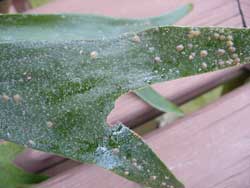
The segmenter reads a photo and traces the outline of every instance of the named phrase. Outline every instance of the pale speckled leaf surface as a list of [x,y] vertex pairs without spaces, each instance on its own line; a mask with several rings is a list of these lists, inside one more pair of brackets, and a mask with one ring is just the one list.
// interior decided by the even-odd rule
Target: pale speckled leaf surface
[[[1,35],[1,42],[8,41],[18,41],[22,40],[29,41],[35,40],[36,41],[43,40],[41,41],[52,40],[64,40],[88,39],[90,38],[94,39],[103,38],[110,38],[115,37],[125,32],[134,32],[148,28],[153,27],[160,25],[166,25],[171,24],[177,21],[188,13],[192,9],[192,5],[188,4],[179,8],[172,12],[158,17],[142,19],[117,19],[92,15],[31,15],[2,15],[0,24],[1,30],[0,29]],[[9,173],[6,170],[5,173]]]
[[158,17],[154,17],[142,19],[134,19],[114,18],[95,15],[79,15],[75,14],[49,15],[14,15],[1,15],[0,28],[0,41],[15,41],[19,40],[40,41],[57,41],[91,39],[115,38],[122,34],[130,32],[137,32],[154,27],[172,25],[189,13],[193,9],[191,4],[186,5],[182,6],[171,12]]
[[[86,40],[58,41],[43,41],[1,42],[0,47],[0,93],[4,94],[0,103],[0,138],[1,138],[40,150],[53,153],[84,162],[96,164],[136,182],[155,188],[171,186],[178,188],[183,186],[143,141],[132,131],[121,124],[115,126],[111,128],[106,124],[106,117],[113,108],[115,100],[122,94],[142,87],[149,83],[159,82],[216,70],[232,66],[240,60],[236,58],[236,52],[243,63],[249,63],[250,51],[250,30],[244,29],[198,28],[200,35],[189,39],[190,28],[178,27],[164,27],[145,31],[137,34],[141,42],[133,42],[134,33],[114,39],[107,39],[91,41]],[[215,39],[214,33],[220,33],[224,37],[232,36],[234,45],[237,50],[234,55],[226,48],[226,40]],[[181,44],[186,48],[181,52],[176,51],[176,46]],[[205,57],[200,57],[200,53],[203,49],[209,54]],[[217,49],[226,49],[224,54],[219,56]],[[191,53],[196,53],[192,61],[189,57]],[[232,58],[234,62],[228,61]]]
[[[56,41],[94,39],[114,38],[126,33],[142,31],[149,28],[160,26],[170,25],[178,21],[192,10],[192,4],[189,4],[182,6],[171,12],[160,16],[142,19],[126,19],[106,17],[94,15],[24,15],[2,15],[0,25],[0,41],[13,41],[26,40],[33,41],[31,40],[40,41]],[[165,105],[165,112],[169,112],[174,108],[168,109],[169,105]],[[154,103],[154,100],[149,102]],[[164,103],[171,103],[168,101]],[[155,105],[156,109],[157,105]]]

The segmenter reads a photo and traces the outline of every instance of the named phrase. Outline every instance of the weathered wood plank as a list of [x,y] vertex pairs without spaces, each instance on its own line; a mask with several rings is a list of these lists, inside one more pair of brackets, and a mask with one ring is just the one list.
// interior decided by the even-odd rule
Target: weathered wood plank
[[[210,90],[219,85],[224,83],[229,80],[233,79],[247,72],[244,68],[237,67],[237,68],[230,69],[201,75],[194,76],[157,84],[153,85],[153,88],[163,96],[168,99],[179,105],[183,104],[188,101]],[[129,93],[119,98],[117,101],[114,109],[108,117],[107,120],[110,124],[114,124],[118,122],[122,122],[131,128],[146,122],[162,114],[162,112],[156,110],[133,94]]]
[[221,24],[223,24],[224,27],[237,27],[241,28],[242,27],[242,23],[241,16],[239,15],[235,15],[231,17],[222,21],[224,22],[222,23],[220,21],[217,22],[213,25],[217,26],[221,26]]
[[67,160],[50,168],[44,169],[41,173],[50,177],[52,177],[60,174],[72,169],[76,167],[79,167],[80,165],[84,165],[79,162],[71,160]]
[[4,0],[0,1],[0,12],[1,14],[8,13],[10,8],[11,2],[11,0]]
[[[120,17],[129,17],[133,18],[136,17],[155,16],[166,12],[174,9],[177,7],[187,3],[194,3],[194,9],[188,16],[177,24],[184,25],[193,25],[197,26],[212,25],[216,22],[221,21],[221,26],[224,19],[230,19],[234,15],[239,14],[236,0],[223,0],[211,1],[189,0],[170,0],[166,1],[160,0],[153,0],[149,1],[145,0],[136,1],[130,0],[125,1],[119,0],[115,1],[111,0],[102,0],[104,1],[94,0],[90,1],[74,0],[69,1],[65,0],[57,0],[42,7],[28,11],[31,13],[49,13],[51,12],[56,13],[63,12],[86,13],[91,13],[111,16]],[[239,26],[238,24],[231,26]],[[240,20],[240,16],[238,21]]]
[[250,1],[248,0],[240,0],[242,10],[243,16],[245,20],[247,27],[250,27]]
[[22,13],[20,12],[24,12],[30,9],[31,9],[31,5],[29,1],[25,0],[12,0],[13,5],[16,11],[17,12]]
[[[194,10],[191,14],[180,21],[179,24],[184,25],[206,26],[225,26],[238,27],[242,26],[241,19],[238,8],[237,9],[237,4],[236,0],[230,0],[222,1],[224,0],[220,0],[216,1],[197,1],[194,5]],[[230,20],[233,19],[234,21],[229,24],[224,22]]]
[[15,162],[16,165],[24,169],[28,172],[34,172],[38,173],[47,169],[48,168],[52,168],[57,165],[58,165],[67,160],[67,159],[50,154],[38,151],[31,149],[26,149],[22,154],[18,155],[14,162]]
[[[250,128],[249,124],[250,118],[250,85],[248,84],[228,94],[215,103],[177,122],[170,127],[165,127],[150,134],[145,137],[146,141],[160,157],[186,185],[186,188],[212,188],[210,187],[222,188],[229,186],[235,188],[246,188],[250,187]],[[119,177],[107,171],[94,166],[86,165],[81,165],[72,169],[41,184],[41,187],[61,188],[62,187],[79,188],[83,186],[86,188],[91,187],[103,187],[107,188],[122,187],[133,188],[135,184]]]

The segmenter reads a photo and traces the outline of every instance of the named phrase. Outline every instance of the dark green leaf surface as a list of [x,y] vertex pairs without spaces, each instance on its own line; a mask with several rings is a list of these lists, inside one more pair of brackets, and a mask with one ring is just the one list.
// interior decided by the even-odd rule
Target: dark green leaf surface
[[[90,15],[38,15],[40,16],[32,15],[4,15],[1,17],[0,28],[0,41],[16,41],[20,40],[49,41],[81,40],[86,39],[93,39],[114,38],[125,33],[142,31],[149,28],[173,24],[190,12],[192,9],[192,4],[187,4],[170,13],[157,17],[142,19],[120,19],[100,16]],[[165,110],[170,111],[174,108],[167,108],[171,105],[165,105]],[[155,102],[151,100],[146,102],[150,104]],[[165,99],[164,104],[171,103]],[[159,105],[154,104],[155,108]]]
[[[25,145],[37,149],[53,153],[84,162],[96,164],[134,181],[156,188],[170,186],[177,187],[184,187],[174,177],[165,166],[151,150],[140,138],[122,124],[116,125],[111,128],[106,124],[106,118],[114,105],[114,101],[122,94],[142,87],[148,84],[216,70],[232,66],[237,62],[248,63],[250,55],[250,33],[248,29],[231,29],[203,28],[195,29],[176,27],[162,27],[135,34],[130,34],[114,39],[91,40],[43,41],[1,42],[0,47],[0,92],[2,96],[0,103],[0,138]],[[229,52],[227,45],[227,37],[232,40],[237,51],[233,53]],[[175,50],[178,45],[183,45],[184,49],[180,51]],[[221,39],[217,39],[217,33],[221,34]],[[218,53],[218,49],[226,49],[222,52]],[[135,36],[139,40],[134,40]]]
[[0,26],[0,42],[7,41],[27,40],[32,41],[64,41],[68,40],[97,39],[113,38],[117,37],[122,34],[129,32],[137,32],[154,27],[161,26],[170,25],[175,23],[190,12],[192,9],[192,5],[188,4],[181,7],[170,13],[157,17],[148,18],[142,19],[123,19],[99,16],[91,15],[1,15]]
[[10,143],[6,142],[0,144],[0,154],[1,152],[0,159],[0,187],[3,188],[21,188],[21,187],[25,188],[30,187],[29,185],[40,182],[47,179],[47,177],[43,176],[30,174],[22,170],[14,165],[13,162],[17,155],[23,151],[23,147]]
[[174,113],[178,116],[183,116],[184,114],[181,109],[174,104],[169,101],[168,101],[154,90],[154,89],[149,86],[147,86],[138,89],[134,91],[135,94],[141,98],[146,102],[155,108],[163,112],[167,112]]

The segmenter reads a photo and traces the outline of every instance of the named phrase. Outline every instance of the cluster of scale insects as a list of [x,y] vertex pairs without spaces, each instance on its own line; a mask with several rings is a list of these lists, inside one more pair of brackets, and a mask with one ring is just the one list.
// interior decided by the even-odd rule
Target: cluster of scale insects
[[[237,49],[234,45],[234,39],[232,35],[225,35],[223,29],[220,30],[222,31],[213,31],[212,36],[208,36],[208,40],[213,40],[218,41],[225,42],[225,48],[218,48],[215,53],[215,55],[219,58],[215,62],[218,66],[222,67],[226,65],[239,65],[241,60],[240,60],[239,56],[236,52]],[[193,49],[199,45],[193,45],[192,43],[188,43],[186,46],[183,44],[179,44],[177,45],[175,50],[180,53],[184,55],[186,53],[184,49],[189,49],[189,50]],[[201,35],[201,31],[197,28],[193,29],[189,29],[191,30],[187,33],[187,38],[192,39],[197,38]],[[205,60],[205,59],[209,54],[207,50],[203,49],[204,50],[200,50],[198,54],[201,58]],[[192,51],[188,57],[188,61],[193,61],[197,55],[197,53]],[[141,42],[141,40],[139,36],[138,35],[134,35],[131,40],[137,43]],[[208,66],[208,65],[205,61],[201,61],[201,70],[207,70]],[[228,50],[229,53],[231,58],[227,58],[229,59],[224,61],[225,60],[219,59],[221,58],[225,55]],[[157,63],[161,63],[162,61],[161,57],[157,56],[155,57],[154,58],[154,62]]]

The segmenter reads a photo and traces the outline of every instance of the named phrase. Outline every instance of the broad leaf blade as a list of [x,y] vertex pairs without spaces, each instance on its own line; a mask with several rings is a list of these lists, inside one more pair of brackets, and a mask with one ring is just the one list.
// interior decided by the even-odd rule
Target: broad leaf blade
[[47,179],[47,177],[38,175],[34,175],[26,172],[19,168],[14,165],[13,162],[17,155],[23,151],[23,147],[10,143],[6,142],[4,143],[0,143],[0,154],[1,152],[0,159],[0,177],[1,187],[7,188],[26,187],[30,187],[31,184],[38,183]]
[[[0,44],[0,93],[4,94],[0,103],[0,137],[21,144],[44,151],[53,153],[84,162],[97,164],[131,180],[153,187],[165,187],[165,182],[167,186],[182,187],[182,184],[177,181],[153,152],[130,130],[122,125],[117,125],[110,129],[106,123],[106,118],[113,107],[115,99],[122,94],[142,87],[148,84],[216,70],[235,65],[232,63],[220,63],[225,62],[230,58],[234,58],[237,53],[242,63],[249,63],[250,50],[250,33],[248,29],[233,29],[199,28],[199,36],[190,38],[190,28],[165,27],[146,31],[137,34],[140,39],[140,43],[132,40],[135,35],[131,34],[115,39],[108,39],[93,41],[61,41],[37,42],[33,41],[15,42],[5,42]],[[227,50],[226,41],[214,38],[215,33],[221,33],[224,37],[232,36],[237,52],[233,54]],[[176,46],[181,44],[186,48],[181,52],[176,51]],[[225,49],[225,54],[218,56],[217,53],[218,48]],[[205,57],[200,57],[200,52],[204,49],[209,54]],[[190,54],[196,53],[195,57],[190,61]],[[206,66],[202,63],[206,61]],[[8,101],[6,96],[10,97]],[[192,44],[192,48],[188,47]]]
[[161,16],[143,19],[123,19],[91,15],[21,15],[1,15],[0,30],[0,42],[7,41],[27,40],[32,41],[56,41],[92,39],[114,38],[119,36],[122,34],[130,32],[137,32],[154,27],[169,25],[172,25],[189,13],[192,9],[192,5],[188,4],[181,7],[172,12],[166,14]]
[[[142,31],[146,29],[158,26],[169,25],[173,24],[189,13],[192,9],[192,4],[188,4],[178,8],[172,12],[165,14],[161,16],[143,19],[120,19],[100,16],[90,15],[44,15],[40,16],[32,15],[12,15],[2,16],[0,27],[0,41],[31,40],[36,40],[34,41],[43,40],[65,40],[94,39],[113,38],[125,33]],[[166,105],[165,107],[169,106],[168,111],[173,110],[173,105]],[[165,99],[166,103],[170,104],[170,102]],[[12,33],[12,36],[8,35],[8,33]],[[32,29],[32,34],[30,33],[30,29]],[[153,100],[148,103],[152,104]]]
[[174,113],[178,116],[183,116],[184,114],[180,108],[173,103],[167,100],[159,94],[152,88],[150,86],[146,86],[146,87],[141,88],[134,91],[133,92],[142,99],[153,107],[163,112],[167,112]]

